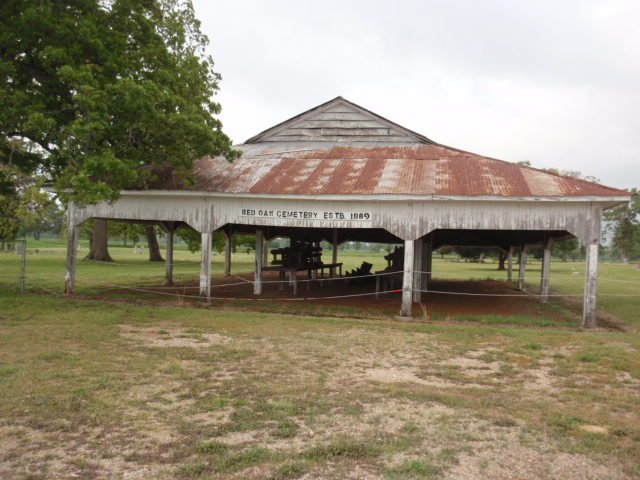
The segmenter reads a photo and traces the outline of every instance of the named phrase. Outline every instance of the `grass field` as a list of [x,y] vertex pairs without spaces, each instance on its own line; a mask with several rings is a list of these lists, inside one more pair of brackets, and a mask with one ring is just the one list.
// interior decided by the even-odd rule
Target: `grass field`
[[[326,308],[321,318],[298,303],[282,314],[277,303],[257,311],[253,302],[206,305],[200,302],[180,304],[158,298],[155,305],[101,289],[109,285],[160,285],[164,272],[163,264],[150,264],[130,249],[111,249],[117,264],[78,263],[78,298],[61,297],[65,252],[58,241],[38,243],[39,255],[29,254],[26,295],[17,292],[19,263],[14,254],[0,255],[0,479],[87,478],[159,479],[181,478],[378,478],[401,479],[428,478],[639,478],[640,469],[640,270],[631,265],[601,264],[599,308],[615,318],[621,329],[577,329],[580,298],[553,299],[551,306],[522,315],[433,315],[429,321],[404,322],[361,314],[343,318],[351,310]],[[494,264],[468,264],[436,260],[433,265],[436,278],[504,278]],[[552,294],[581,294],[584,265],[555,262],[552,267]],[[197,282],[200,256],[181,250],[176,255],[176,278],[183,282]],[[342,254],[347,270],[365,260],[382,269],[381,255],[362,256]],[[233,259],[235,273],[251,270],[252,257],[239,254]],[[534,291],[540,265],[533,263],[529,269],[530,288]],[[222,258],[214,255],[214,276],[222,273]],[[568,321],[544,322],[566,316]]]

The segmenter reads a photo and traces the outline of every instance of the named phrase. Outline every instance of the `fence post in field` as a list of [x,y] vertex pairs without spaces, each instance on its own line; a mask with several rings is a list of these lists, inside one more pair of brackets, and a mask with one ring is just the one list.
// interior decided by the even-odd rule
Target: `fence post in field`
[[16,245],[21,244],[20,254],[21,256],[21,268],[19,280],[21,293],[24,293],[25,289],[26,279],[26,248],[27,244],[26,239],[21,240],[16,240]]

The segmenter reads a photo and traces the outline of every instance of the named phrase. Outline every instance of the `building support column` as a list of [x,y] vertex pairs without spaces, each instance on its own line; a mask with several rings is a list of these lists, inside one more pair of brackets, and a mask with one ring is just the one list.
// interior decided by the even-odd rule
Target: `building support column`
[[412,298],[413,282],[414,252],[415,240],[405,240],[404,245],[404,265],[403,280],[402,301],[400,313],[400,316],[405,317],[412,317]]
[[68,232],[67,255],[66,260],[65,283],[65,292],[68,296],[74,293],[77,260],[78,238],[78,226],[70,223],[68,227]]
[[525,280],[527,260],[528,250],[529,246],[524,244],[521,248],[519,258],[519,262],[518,285],[518,289],[525,292]]
[[507,282],[513,282],[513,256],[515,248],[511,245],[507,253]]
[[586,268],[583,311],[583,319],[582,328],[595,328],[597,323],[596,318],[596,306],[598,261],[599,247],[599,243],[591,243],[586,245]]
[[262,295],[262,269],[263,255],[264,241],[263,230],[259,229],[256,232],[255,262],[254,290],[254,295]]
[[554,240],[550,236],[546,241],[544,245],[544,250],[543,255],[541,275],[540,294],[540,303],[544,304],[548,301],[549,297],[550,279],[550,272],[551,254]]
[[201,259],[200,282],[200,295],[205,297],[209,302],[211,297],[211,261],[212,239],[212,232],[201,232]]
[[264,267],[268,266],[269,262],[269,240],[265,237],[263,235],[263,243],[262,262],[262,266]]
[[173,277],[174,255],[174,239],[175,229],[172,224],[174,222],[168,222],[166,226],[166,249],[165,260],[166,264],[165,273],[165,285],[169,286],[173,285]]
[[414,252],[414,265],[413,269],[414,271],[413,298],[413,302],[421,302],[422,298],[422,280],[423,274],[421,273],[422,269],[423,249],[423,239],[419,239],[415,241]]
[[224,268],[224,272],[225,276],[229,276],[231,273],[231,264],[232,242],[232,235],[231,231],[226,232],[226,229],[223,233],[225,241],[224,249],[225,259]]
[[332,234],[332,263],[336,265],[338,258],[338,229],[334,227]]
[[433,238],[432,234],[428,234],[428,239],[425,245],[425,250],[424,254],[426,258],[425,266],[426,276],[426,285],[423,286],[425,290],[428,288],[432,281],[433,273]]

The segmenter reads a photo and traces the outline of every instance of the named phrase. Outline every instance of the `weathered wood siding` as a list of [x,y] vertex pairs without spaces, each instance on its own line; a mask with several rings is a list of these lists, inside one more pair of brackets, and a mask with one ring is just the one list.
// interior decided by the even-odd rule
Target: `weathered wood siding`
[[339,98],[329,103],[307,112],[282,124],[272,128],[253,138],[248,142],[330,142],[341,143],[368,142],[390,144],[418,144],[425,143],[425,139],[385,119]]
[[[77,225],[92,217],[111,219],[161,221],[182,221],[201,232],[217,230],[227,224],[237,224],[265,226],[320,228],[382,228],[405,240],[414,240],[436,229],[545,230],[566,230],[588,243],[598,242],[600,238],[600,222],[602,207],[595,202],[507,201],[474,201],[430,200],[426,201],[380,200],[375,199],[354,201],[317,199],[274,199],[243,197],[200,197],[193,195],[153,195],[146,193],[135,194],[129,193],[113,204],[103,203],[96,205],[72,210],[71,224]],[[243,210],[301,211],[318,213],[318,218],[268,218],[242,215]],[[348,215],[353,212],[367,212],[370,216],[369,220],[323,219],[324,212],[341,212]]]

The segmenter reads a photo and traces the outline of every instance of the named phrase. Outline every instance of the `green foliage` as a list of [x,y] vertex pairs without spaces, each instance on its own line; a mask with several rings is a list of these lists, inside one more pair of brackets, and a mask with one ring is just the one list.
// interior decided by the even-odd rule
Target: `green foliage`
[[568,257],[574,259],[578,258],[580,253],[579,248],[579,241],[575,238],[571,238],[554,242],[553,247],[553,254],[560,257],[562,262],[566,262]]
[[605,219],[608,223],[608,228],[613,234],[613,239],[612,244],[622,258],[626,260],[640,257],[640,192],[635,188],[631,190],[632,198],[628,204],[618,206],[605,213]]
[[2,213],[0,216],[0,241],[4,242],[13,240],[16,236],[20,227],[20,221],[18,216],[19,200],[16,195],[0,193],[0,210]]
[[24,172],[39,172],[55,184],[62,197],[84,204],[116,199],[122,189],[135,188],[174,187],[188,183],[193,161],[205,155],[224,155],[231,160],[237,156],[218,119],[220,105],[213,101],[220,77],[213,69],[213,60],[204,52],[208,41],[201,31],[190,0],[152,0],[141,2],[130,0],[89,0],[82,2],[56,2],[49,0],[7,0],[0,5],[0,74],[4,80],[0,85],[0,165],[16,165]]

